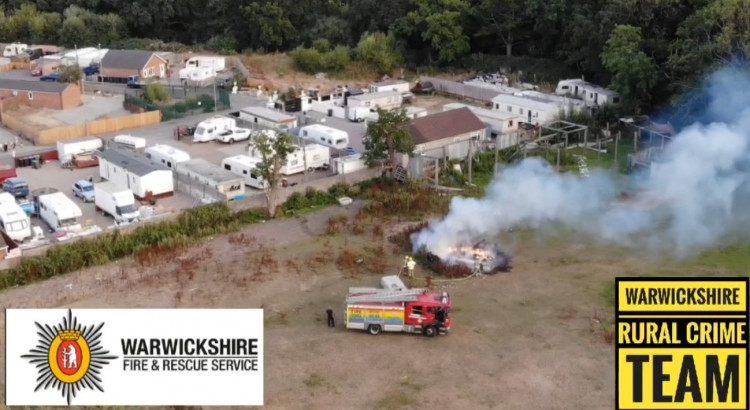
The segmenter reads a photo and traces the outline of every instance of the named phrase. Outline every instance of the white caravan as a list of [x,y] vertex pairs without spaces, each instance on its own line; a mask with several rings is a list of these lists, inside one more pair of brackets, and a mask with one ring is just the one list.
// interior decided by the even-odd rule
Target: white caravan
[[146,157],[152,160],[153,162],[161,164],[173,170],[175,169],[175,164],[190,160],[191,156],[186,152],[168,145],[158,144],[153,146],[146,148],[144,152]]
[[347,132],[320,124],[311,124],[300,128],[299,136],[302,138],[315,143],[327,146],[331,148],[342,150],[346,149],[349,145],[349,137]]
[[193,142],[207,142],[215,140],[218,135],[228,130],[232,130],[236,128],[236,122],[233,118],[217,116],[203,121],[197,124],[193,137]]
[[18,204],[12,194],[4,192],[0,194],[0,229],[4,232],[13,240],[20,243],[32,236],[30,218]]
[[21,55],[26,53],[29,48],[28,44],[18,43],[12,43],[5,46],[3,53],[3,57],[9,57]]
[[59,161],[62,163],[70,162],[76,154],[91,153],[100,150],[103,146],[103,139],[96,137],[94,138],[87,138],[57,142],[57,149]]
[[140,212],[138,211],[134,195],[132,191],[128,189],[120,187],[111,182],[102,182],[94,185],[95,197],[95,206],[99,209],[106,215],[112,216],[117,223],[129,223],[137,221],[140,217]]
[[256,170],[257,165],[263,161],[259,158],[252,157],[245,155],[238,155],[226,158],[222,162],[222,167],[226,170],[243,177],[246,185],[256,189],[264,189],[268,184]]
[[137,137],[129,135],[117,135],[113,140],[117,145],[131,149],[138,150],[136,149],[141,149],[145,148],[146,144],[146,138]]
[[[316,169],[322,168],[327,169],[330,165],[330,148],[317,144],[308,144],[302,147],[294,145],[295,150],[287,156],[287,160],[280,170],[280,174],[286,176],[304,172],[306,168],[308,172],[312,172]],[[257,158],[261,158],[260,154],[252,144],[248,149],[250,157]]]
[[63,231],[77,232],[82,229],[79,219],[82,215],[82,211],[71,199],[61,192],[52,193],[41,195],[37,198],[40,218],[46,222],[54,232]]
[[226,69],[226,62],[225,57],[215,56],[196,56],[189,58],[185,64],[185,68],[182,68],[179,72],[179,78],[182,80],[190,79],[191,75],[195,70],[207,68],[211,70],[213,76],[217,72]]

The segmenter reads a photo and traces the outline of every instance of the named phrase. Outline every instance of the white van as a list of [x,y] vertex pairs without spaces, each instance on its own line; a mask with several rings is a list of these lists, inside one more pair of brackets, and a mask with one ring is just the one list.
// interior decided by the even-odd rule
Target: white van
[[30,218],[18,204],[12,194],[4,192],[0,194],[0,229],[4,232],[13,240],[20,243],[32,236]]
[[311,124],[300,128],[299,136],[303,139],[335,149],[344,150],[349,146],[349,137],[347,132],[319,124]]
[[118,145],[124,147],[135,150],[142,149],[146,147],[146,138],[137,137],[129,135],[119,135],[114,137],[113,141]]
[[245,155],[238,155],[226,158],[222,162],[222,167],[226,170],[243,177],[246,185],[256,189],[264,189],[268,184],[256,170],[256,166],[262,162],[261,158],[256,158]]
[[168,145],[163,144],[159,144],[146,148],[144,152],[146,157],[156,163],[161,164],[173,170],[175,169],[175,164],[190,160],[191,156],[186,152]]
[[53,231],[67,231],[74,232],[82,230],[79,219],[82,215],[82,211],[71,199],[61,192],[52,193],[41,195],[37,198],[40,218],[46,222]]

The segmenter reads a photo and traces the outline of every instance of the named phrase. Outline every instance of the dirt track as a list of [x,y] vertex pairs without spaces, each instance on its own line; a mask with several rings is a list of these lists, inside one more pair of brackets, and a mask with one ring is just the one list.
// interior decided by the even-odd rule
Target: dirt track
[[[392,274],[397,272],[400,258],[385,241],[381,250],[371,228],[360,234],[313,237],[324,232],[329,218],[344,212],[336,207],[299,219],[271,222],[245,229],[244,244],[240,236],[216,238],[181,255],[176,262],[160,264],[140,272],[131,260],[0,293],[3,307],[62,307],[117,308],[134,307],[245,307],[266,309],[266,408],[277,409],[423,408],[430,405],[457,408],[536,409],[598,409],[611,407],[614,392],[613,347],[604,341],[599,320],[610,316],[600,294],[606,281],[626,269],[608,264],[604,256],[585,256],[583,248],[570,245],[550,247],[541,242],[520,239],[513,273],[449,283],[448,288],[455,300],[454,329],[450,336],[431,339],[413,335],[387,334],[375,337],[341,327],[331,330],[325,326],[324,310],[331,305],[340,319],[348,286],[376,286],[380,275],[364,272],[386,254]],[[333,262],[345,249],[358,255],[365,263],[344,270]],[[644,266],[632,261],[621,264],[632,272]],[[0,368],[4,368],[4,340],[0,340]],[[259,243],[276,248],[266,252],[258,250]]]

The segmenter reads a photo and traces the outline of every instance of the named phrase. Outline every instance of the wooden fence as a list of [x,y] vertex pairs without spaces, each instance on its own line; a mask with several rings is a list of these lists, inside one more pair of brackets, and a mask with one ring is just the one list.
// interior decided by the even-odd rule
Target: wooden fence
[[3,112],[1,115],[1,121],[4,126],[12,130],[33,141],[37,141],[39,132],[39,129],[38,129],[32,125],[30,125],[21,119],[15,117],[7,112]]
[[92,135],[98,135],[111,133],[125,130],[153,125],[157,124],[161,122],[161,111],[150,111],[123,117],[98,120],[84,124],[52,128],[39,131],[35,140],[36,145],[47,145],[54,144],[58,141],[80,138]]

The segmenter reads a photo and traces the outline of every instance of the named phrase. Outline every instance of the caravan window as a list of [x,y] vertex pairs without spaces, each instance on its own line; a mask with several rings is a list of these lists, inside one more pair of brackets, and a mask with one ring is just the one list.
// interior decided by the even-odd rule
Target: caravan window
[[248,171],[247,173],[247,170],[243,170],[243,174],[246,175],[247,175]]
[[336,145],[346,144],[346,140],[344,139],[340,139],[336,141]]
[[171,162],[169,161],[167,161],[167,166],[171,168],[172,166]]
[[507,110],[508,112],[512,112],[512,106],[507,106]]
[[70,226],[75,225],[77,224],[76,218],[69,218],[67,219],[63,219],[59,221],[59,226],[62,227]]
[[257,179],[255,180],[259,179],[257,175],[257,174],[251,172],[251,174],[250,174],[252,179]]
[[569,90],[569,86],[567,85],[563,85],[561,88],[564,90]]
[[8,229],[11,231],[19,231],[28,228],[28,226],[27,221],[23,220],[22,221],[10,222],[8,225]]
[[224,167],[225,170],[227,170],[231,171],[231,165],[227,164],[225,164]]

